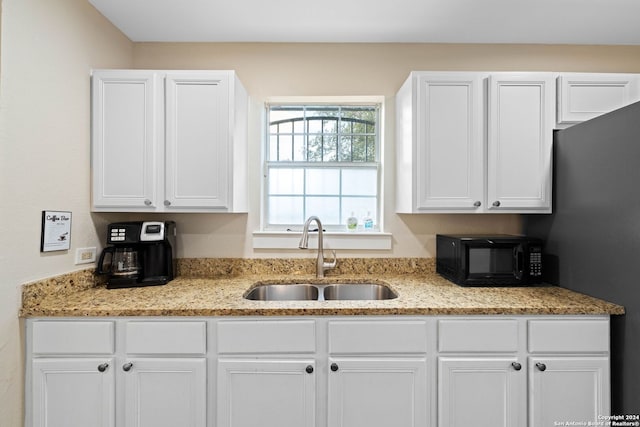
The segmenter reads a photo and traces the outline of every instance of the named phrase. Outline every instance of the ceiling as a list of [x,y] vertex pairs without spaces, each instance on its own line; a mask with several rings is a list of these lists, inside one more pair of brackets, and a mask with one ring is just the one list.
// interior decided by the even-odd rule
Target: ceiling
[[134,42],[374,42],[439,43],[510,43],[640,45],[640,1],[634,0],[324,0],[87,0]]

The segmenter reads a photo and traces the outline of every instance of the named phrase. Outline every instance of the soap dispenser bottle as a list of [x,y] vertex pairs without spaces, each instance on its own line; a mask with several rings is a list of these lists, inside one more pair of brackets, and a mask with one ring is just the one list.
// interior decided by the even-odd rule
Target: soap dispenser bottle
[[373,231],[373,220],[369,211],[363,220],[363,223],[364,231]]
[[347,230],[351,232],[353,232],[357,231],[358,221],[357,217],[355,217],[354,212],[351,212],[351,216],[347,219]]

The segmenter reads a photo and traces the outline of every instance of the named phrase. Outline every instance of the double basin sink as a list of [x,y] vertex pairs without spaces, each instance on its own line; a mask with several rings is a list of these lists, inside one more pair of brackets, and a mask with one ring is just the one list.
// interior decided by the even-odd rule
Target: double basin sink
[[257,283],[245,293],[244,298],[249,300],[266,301],[329,301],[333,300],[337,301],[346,300],[387,300],[397,298],[397,294],[385,284],[376,283],[276,283]]

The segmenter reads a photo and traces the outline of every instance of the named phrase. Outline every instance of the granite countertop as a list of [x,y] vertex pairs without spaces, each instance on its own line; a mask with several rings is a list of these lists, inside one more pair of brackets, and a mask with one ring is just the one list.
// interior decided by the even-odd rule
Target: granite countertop
[[[181,260],[178,269],[179,276],[166,285],[127,289],[109,290],[87,270],[24,285],[21,317],[126,316],[236,316],[259,315],[265,316],[296,315],[455,315],[488,314],[498,315],[553,314],[609,315],[624,314],[624,307],[556,286],[529,287],[473,288],[458,286],[442,278],[434,272],[432,259],[390,259],[377,265],[366,259],[341,261],[342,267],[324,279],[315,279],[314,275],[306,272],[313,269],[313,260],[282,261],[274,260],[199,260]],[[257,283],[337,283],[371,282],[388,284],[398,295],[397,299],[374,301],[250,301],[242,296]]]

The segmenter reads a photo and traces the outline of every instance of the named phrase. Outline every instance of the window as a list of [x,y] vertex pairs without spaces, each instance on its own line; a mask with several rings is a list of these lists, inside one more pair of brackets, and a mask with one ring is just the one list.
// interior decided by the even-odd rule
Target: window
[[380,145],[379,128],[380,104],[309,105],[299,104],[268,104],[267,109],[267,125],[264,226],[265,230],[299,229],[308,216],[315,215],[321,219],[325,229],[332,231],[346,231],[347,217],[357,216],[360,228],[366,216],[373,220],[375,230],[379,230],[380,195]]

